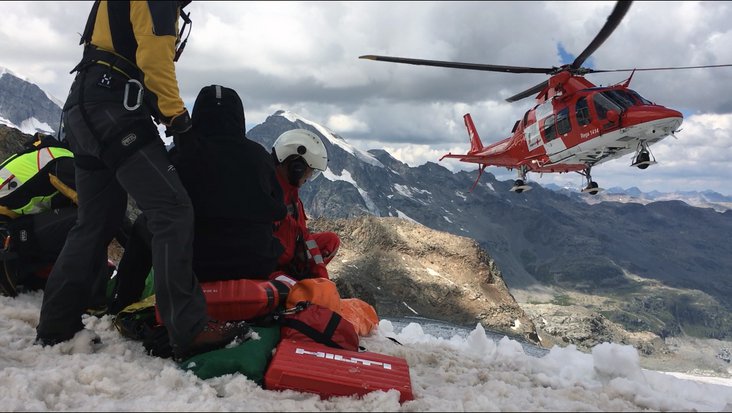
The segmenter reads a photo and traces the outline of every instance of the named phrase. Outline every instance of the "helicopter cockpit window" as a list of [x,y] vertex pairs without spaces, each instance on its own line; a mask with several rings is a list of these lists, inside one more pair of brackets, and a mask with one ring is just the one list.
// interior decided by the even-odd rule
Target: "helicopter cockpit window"
[[558,135],[563,135],[567,133],[571,130],[571,125],[569,117],[569,108],[565,108],[557,113],[556,117],[557,131]]
[[517,120],[514,125],[512,129],[511,133],[514,133],[517,129],[519,125],[520,121],[521,120]]
[[588,125],[591,121],[591,117],[590,115],[589,106],[586,97],[581,97],[577,102],[575,108],[577,121],[580,126]]
[[555,116],[548,116],[544,121],[544,125],[543,127],[545,142],[549,142],[554,139],[555,139],[557,135],[555,125]]
[[624,110],[636,104],[632,97],[623,91],[617,90],[610,90],[601,93],[606,96]]
[[637,101],[644,105],[652,105],[654,104],[650,101],[644,98],[635,91],[629,89],[628,88],[627,93],[634,97]]
[[610,110],[614,110],[619,113],[621,113],[623,108],[618,105],[612,100],[605,95],[605,92],[601,93],[598,93],[593,96],[593,100],[598,119],[605,119],[608,111]]

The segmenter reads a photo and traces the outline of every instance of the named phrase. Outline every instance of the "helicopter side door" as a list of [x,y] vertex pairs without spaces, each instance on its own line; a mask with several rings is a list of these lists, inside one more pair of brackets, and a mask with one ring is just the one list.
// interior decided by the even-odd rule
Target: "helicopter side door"
[[[543,136],[545,149],[546,153],[552,160],[556,160],[556,155],[568,149],[558,133],[558,126],[565,127],[569,123],[568,112],[568,108],[560,109],[556,115],[553,111],[544,118],[540,125],[540,129]],[[542,105],[543,107],[546,103]]]

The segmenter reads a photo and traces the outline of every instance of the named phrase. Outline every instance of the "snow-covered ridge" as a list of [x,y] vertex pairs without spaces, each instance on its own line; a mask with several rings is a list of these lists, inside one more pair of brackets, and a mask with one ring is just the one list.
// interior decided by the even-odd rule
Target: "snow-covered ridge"
[[370,213],[376,216],[380,215],[378,207],[376,205],[365,190],[359,186],[353,177],[352,177],[350,172],[344,169],[340,175],[335,174],[330,168],[327,168],[323,175],[324,178],[333,181],[341,180],[351,184],[357,189]]
[[59,125],[63,103],[44,90],[34,82],[25,77],[19,75],[6,67],[0,67],[0,79],[2,79],[2,89],[0,97],[0,106],[3,110],[0,114],[0,123],[19,130],[26,134],[32,134],[39,132],[54,134]]
[[1,77],[6,74],[6,73],[24,81],[28,82],[30,81],[26,78],[15,73],[9,69],[4,67],[0,66],[0,77]]
[[340,148],[353,155],[362,161],[375,166],[384,168],[385,166],[378,160],[370,154],[355,147],[349,144],[342,139],[338,137],[331,131],[317,123],[304,118],[301,116],[292,112],[283,110],[278,114],[291,122],[294,122],[300,121],[313,127],[328,140],[331,144],[339,146]]

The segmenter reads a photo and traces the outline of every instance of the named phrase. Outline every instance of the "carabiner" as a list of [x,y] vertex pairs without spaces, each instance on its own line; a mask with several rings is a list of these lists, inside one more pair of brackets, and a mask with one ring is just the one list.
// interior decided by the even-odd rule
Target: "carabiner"
[[[138,80],[134,79],[129,79],[125,86],[125,90],[124,94],[123,103],[124,108],[130,111],[134,111],[138,109],[142,105],[144,89],[142,85]],[[130,84],[134,84],[138,89],[136,102],[135,102],[134,106],[129,106],[128,101],[130,88]]]

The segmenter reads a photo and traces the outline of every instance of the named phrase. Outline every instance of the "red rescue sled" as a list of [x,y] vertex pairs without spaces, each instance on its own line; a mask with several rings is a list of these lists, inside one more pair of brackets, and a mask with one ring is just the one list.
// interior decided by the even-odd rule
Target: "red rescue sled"
[[412,391],[408,365],[404,359],[371,352],[357,352],[337,349],[310,342],[298,342],[291,340],[282,340],[278,346],[264,378],[265,388],[269,390],[293,390],[318,394],[323,398],[339,396],[363,395],[372,391],[396,389],[400,392],[400,403],[414,399]]

